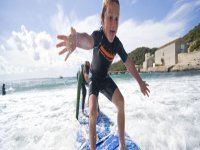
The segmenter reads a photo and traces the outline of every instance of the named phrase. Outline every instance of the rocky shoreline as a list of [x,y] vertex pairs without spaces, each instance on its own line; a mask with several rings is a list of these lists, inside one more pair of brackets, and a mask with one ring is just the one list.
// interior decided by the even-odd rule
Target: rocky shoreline
[[151,68],[153,67],[146,69],[148,70],[142,70],[141,68],[140,72],[174,72],[183,71],[196,70],[200,70],[200,64],[180,64],[182,63],[171,66],[162,66]]
[[[142,73],[157,72],[174,72],[185,71],[196,70],[200,70],[200,64],[182,64],[181,63],[171,66],[164,66],[154,67],[154,68],[152,67],[147,70],[140,69],[140,71],[138,72]],[[111,72],[108,74],[114,75],[121,74],[125,74],[129,72],[127,71],[113,71],[115,72]]]
[[196,70],[200,70],[200,51],[198,51],[191,53],[187,53],[179,54],[178,56],[179,62],[177,64],[169,66],[163,66],[149,67],[148,69],[144,70],[145,69],[140,69],[140,72],[170,72],[181,71]]

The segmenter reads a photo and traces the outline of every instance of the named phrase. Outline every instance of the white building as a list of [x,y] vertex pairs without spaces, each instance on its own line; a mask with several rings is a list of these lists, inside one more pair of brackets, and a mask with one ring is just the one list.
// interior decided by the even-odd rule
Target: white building
[[150,67],[153,67],[153,65],[155,61],[154,55],[150,55],[150,53],[146,53],[145,56],[145,61],[143,63],[143,69],[146,70]]
[[166,44],[162,46],[158,49],[155,52],[155,65],[162,65],[167,66],[176,65],[174,64],[178,63],[178,55],[179,53],[183,53],[187,52],[187,47],[182,38],[179,38]]

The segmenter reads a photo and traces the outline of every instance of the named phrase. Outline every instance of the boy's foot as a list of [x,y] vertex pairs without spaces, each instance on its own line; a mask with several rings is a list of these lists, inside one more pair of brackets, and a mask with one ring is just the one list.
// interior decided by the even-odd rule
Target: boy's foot
[[125,145],[121,146],[120,144],[119,149],[120,150],[127,150],[127,149]]

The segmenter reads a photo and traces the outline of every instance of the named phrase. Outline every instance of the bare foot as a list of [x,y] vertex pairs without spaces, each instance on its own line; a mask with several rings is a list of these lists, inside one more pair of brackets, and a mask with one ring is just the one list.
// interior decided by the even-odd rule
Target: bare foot
[[119,147],[119,150],[127,150],[126,146],[124,145],[122,146],[121,144]]

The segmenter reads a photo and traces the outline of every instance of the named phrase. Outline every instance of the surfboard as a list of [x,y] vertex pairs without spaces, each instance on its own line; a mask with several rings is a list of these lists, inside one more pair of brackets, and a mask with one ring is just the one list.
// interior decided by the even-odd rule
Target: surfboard
[[[114,124],[110,119],[108,116],[107,116],[102,112],[100,112],[98,118],[97,117],[96,131],[97,135],[96,148],[98,150],[115,150],[119,149],[119,141],[118,132],[115,125]],[[77,140],[76,138],[77,144],[77,149],[82,150],[89,150],[89,117],[88,110],[85,110],[85,115],[80,116],[78,120],[80,126],[77,132]],[[125,133],[125,143],[128,150],[140,150],[140,149],[133,140],[129,137],[127,133]]]

